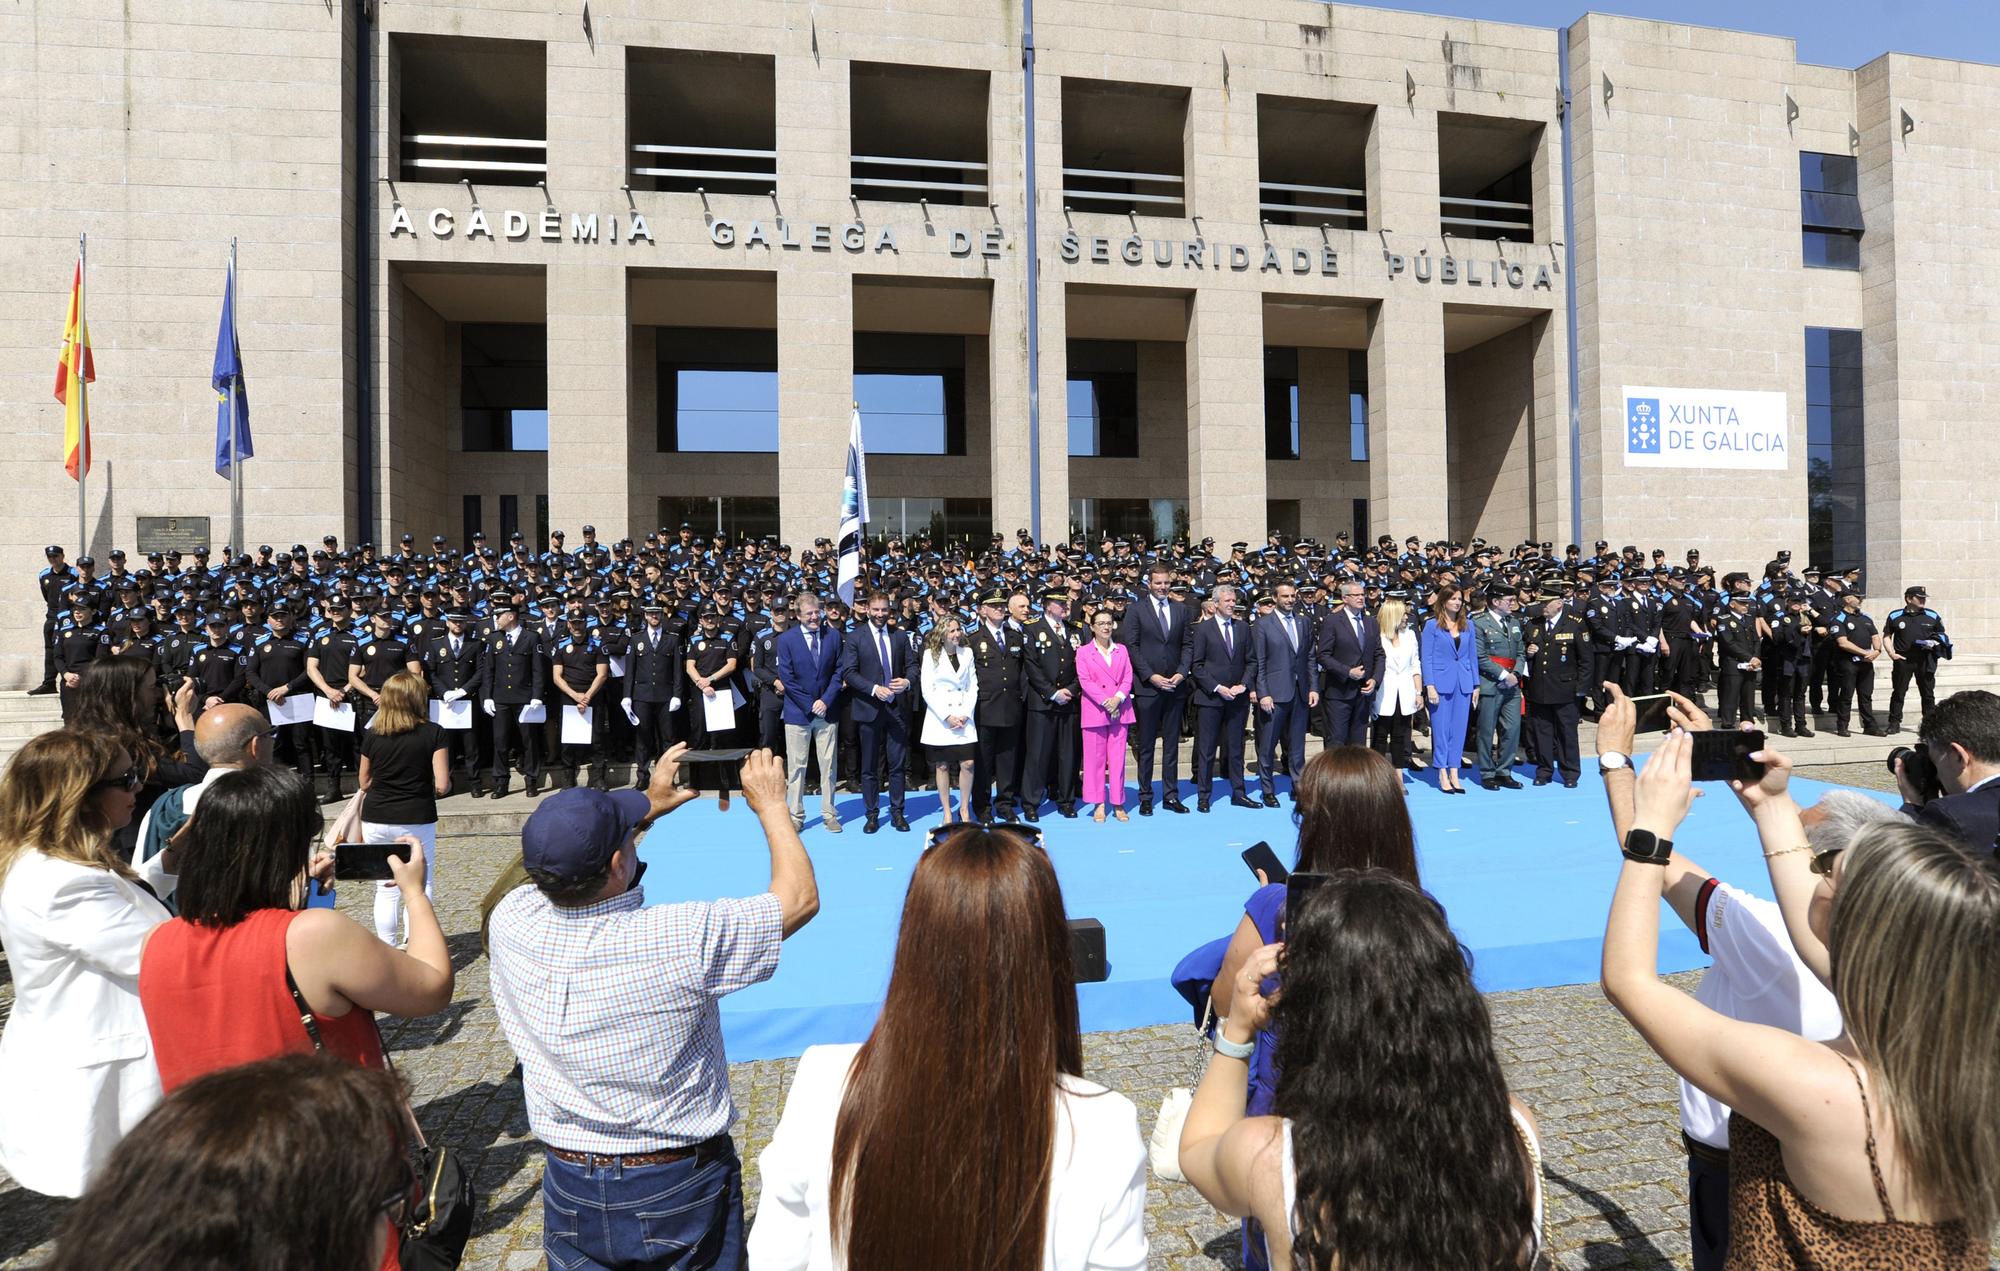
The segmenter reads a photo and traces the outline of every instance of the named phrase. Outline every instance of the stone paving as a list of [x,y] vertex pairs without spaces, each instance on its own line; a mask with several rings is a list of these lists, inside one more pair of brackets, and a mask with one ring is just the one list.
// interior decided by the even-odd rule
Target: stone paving
[[[1493,995],[1489,1000],[1512,1089],[1536,1111],[1544,1134],[1550,1262],[1561,1268],[1686,1267],[1688,1256],[1674,1081],[1591,984]],[[409,1083],[416,1112],[431,1141],[458,1146],[473,1166],[482,1208],[464,1266],[478,1270],[540,1266],[540,1154],[528,1131],[519,1083],[508,1076],[513,1062],[488,999],[487,964],[479,945],[477,906],[488,884],[518,848],[511,837],[446,839],[437,894],[458,979],[451,1007],[432,1018],[384,1023],[394,1060]],[[1164,1089],[1190,1080],[1194,1055],[1191,1028],[1168,1026],[1086,1036],[1085,1074],[1132,1097],[1149,1132]],[[1154,1181],[1147,1208],[1153,1267],[1179,1270],[1239,1267],[1235,1224],[1221,1219],[1190,1187]],[[793,1061],[761,1061],[732,1065],[730,1084],[742,1115],[734,1131],[746,1171],[746,1201],[754,1216],[757,1192],[756,1154],[767,1143],[781,1114]],[[22,1191],[0,1174],[0,1266],[32,1266],[42,1260],[65,1204]],[[1887,779],[1879,764],[1812,770],[1812,777],[1876,785]],[[351,889],[342,906],[366,923],[363,889]],[[0,981],[0,1015],[12,1003],[11,981]]]

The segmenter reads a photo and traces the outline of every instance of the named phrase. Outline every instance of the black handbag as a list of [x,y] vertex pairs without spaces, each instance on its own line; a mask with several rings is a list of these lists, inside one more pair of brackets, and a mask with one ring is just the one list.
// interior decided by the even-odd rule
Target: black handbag
[[[473,1225],[476,1197],[472,1182],[457,1151],[449,1147],[432,1148],[406,1101],[403,1110],[411,1133],[410,1162],[420,1190],[409,1206],[401,1232],[399,1263],[408,1271],[451,1271],[460,1265]],[[314,1015],[286,967],[286,984],[316,1053],[325,1049]],[[393,1068],[386,1043],[381,1040],[377,1025],[378,1042],[386,1064]]]

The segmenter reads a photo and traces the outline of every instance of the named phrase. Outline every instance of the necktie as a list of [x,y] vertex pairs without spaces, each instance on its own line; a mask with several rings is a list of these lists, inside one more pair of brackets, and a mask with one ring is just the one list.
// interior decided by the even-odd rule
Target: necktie
[[808,631],[806,634],[806,641],[808,645],[809,655],[816,663],[817,653],[817,645],[816,632]]
[[1296,635],[1291,614],[1283,614],[1282,619],[1289,646],[1295,651],[1297,647]]
[[1362,622],[1359,616],[1350,615],[1358,647],[1362,646],[1365,642]]
[[450,648],[453,658],[458,657],[460,652],[460,643],[458,639],[454,637],[450,643]]
[[1230,620],[1223,620],[1220,625],[1226,652],[1233,657],[1233,643]]
[[876,631],[876,637],[882,672],[885,680],[893,677],[888,646],[885,635],[879,627]]
[[1158,600],[1156,605],[1163,634],[1169,632],[1171,626],[1167,602],[1163,600]]

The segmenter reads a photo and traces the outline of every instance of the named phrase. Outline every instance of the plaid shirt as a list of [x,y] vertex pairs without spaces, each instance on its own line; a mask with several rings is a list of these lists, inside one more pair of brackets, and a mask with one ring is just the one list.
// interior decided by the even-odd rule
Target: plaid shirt
[[494,909],[490,925],[491,987],[504,1034],[522,1064],[530,1126],[542,1143],[567,1150],[623,1155],[686,1147],[727,1131],[734,1119],[719,1018],[718,998],[771,977],[777,968],[782,940],[780,905],[775,895],[645,907],[642,888],[586,907],[559,909],[532,885],[515,889]]

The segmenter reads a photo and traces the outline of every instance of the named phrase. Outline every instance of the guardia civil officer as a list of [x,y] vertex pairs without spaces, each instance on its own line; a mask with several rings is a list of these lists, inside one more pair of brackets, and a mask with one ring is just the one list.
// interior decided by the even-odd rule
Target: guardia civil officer
[[[324,602],[325,626],[310,645],[307,661],[308,676],[322,697],[335,706],[350,701],[352,667],[358,641],[350,626],[350,607],[346,597],[336,592]],[[355,767],[356,739],[353,732],[322,727],[318,741],[322,768],[330,787],[321,800],[330,805],[344,797],[341,787],[341,774]]]
[[1526,672],[1523,688],[1536,765],[1534,785],[1547,785],[1558,772],[1565,788],[1575,788],[1580,776],[1578,725],[1589,630],[1580,617],[1571,611],[1560,594],[1543,594],[1539,599],[1540,612],[1536,621],[1525,628],[1524,660]]
[[1927,590],[1921,586],[1911,586],[1905,590],[1903,607],[1894,610],[1885,617],[1883,633],[1892,667],[1892,691],[1888,709],[1887,732],[1902,732],[1902,714],[1909,685],[1914,678],[1919,691],[1922,711],[1927,714],[1933,710],[1937,659],[1951,657],[1954,651],[1940,615],[1928,606]]
[[653,761],[675,743],[674,704],[679,700],[682,671],[681,634],[668,625],[666,606],[656,603],[643,605],[641,626],[631,634],[627,664],[627,689],[631,697],[623,704],[637,717],[633,756],[635,789],[643,789],[649,783]]
[[[478,692],[481,643],[470,634],[471,615],[455,608],[444,615],[443,631],[437,632],[422,656],[432,698],[445,704],[471,700]],[[482,798],[486,793],[478,736],[482,729],[472,727],[444,730],[449,768],[465,771],[471,797]]]
[[1875,663],[1881,655],[1881,639],[1873,619],[1861,609],[1864,593],[1857,584],[1841,592],[1842,611],[1827,623],[1836,649],[1830,667],[1834,699],[1833,704],[1837,736],[1848,737],[1852,710],[1858,702],[1864,735],[1885,736],[1886,731],[1878,727],[1872,704]]
[[1514,613],[1515,595],[1501,588],[1487,592],[1487,608],[1471,619],[1477,651],[1480,682],[1477,708],[1480,783],[1485,790],[1519,789],[1521,784],[1511,771],[1519,738],[1521,723],[1521,694],[1520,665],[1526,654],[1522,628]]
[[493,740],[491,779],[494,798],[508,794],[510,749],[518,746],[527,795],[538,798],[542,784],[541,725],[521,722],[523,709],[544,704],[541,694],[546,675],[546,658],[538,632],[521,627],[517,604],[504,599],[494,606],[492,634],[486,639],[478,680],[483,695],[482,706],[491,721]]
[[[295,612],[283,602],[271,608],[266,620],[266,629],[254,637],[245,670],[250,691],[268,705],[311,695],[312,684],[305,668],[310,647],[296,628]],[[315,725],[308,721],[275,726],[277,759],[290,765],[310,785],[313,776],[317,742]]]
[[600,641],[590,632],[588,616],[580,611],[566,615],[566,631],[548,655],[564,724],[580,716],[588,716],[590,741],[586,743],[562,742],[560,751],[565,787],[575,788],[581,765],[587,760],[590,767],[589,783],[592,790],[609,791],[608,760],[604,746],[605,712],[597,708],[598,698],[609,677],[609,658]]
[[978,698],[975,710],[977,745],[974,788],[974,815],[983,823],[999,818],[1012,823],[1018,820],[1020,755],[1024,711],[1023,634],[1007,624],[1008,595],[1004,588],[993,588],[979,598],[978,622],[966,638],[975,662]]

